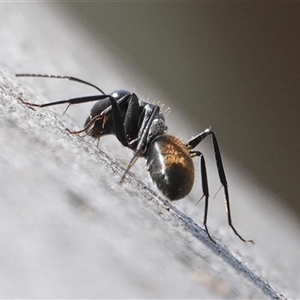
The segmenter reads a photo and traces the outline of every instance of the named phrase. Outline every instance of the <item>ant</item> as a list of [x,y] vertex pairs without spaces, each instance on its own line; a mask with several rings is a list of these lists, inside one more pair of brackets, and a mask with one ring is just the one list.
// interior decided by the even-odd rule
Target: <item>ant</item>
[[118,90],[108,94],[104,93],[100,88],[86,81],[70,76],[62,76],[35,74],[16,74],[17,77],[36,77],[66,79],[88,85],[98,90],[101,94],[74,98],[42,104],[36,104],[20,100],[29,107],[43,107],[64,104],[68,104],[64,114],[71,105],[82,103],[97,101],[92,108],[89,116],[86,121],[83,129],[79,131],[71,131],[67,129],[71,134],[85,133],[96,139],[108,134],[114,134],[121,144],[134,152],[133,156],[126,169],[121,179],[121,184],[127,173],[139,157],[145,157],[147,169],[153,181],[162,194],[172,201],[184,198],[190,193],[194,183],[194,165],[192,159],[196,156],[200,157],[200,165],[203,195],[200,199],[205,198],[204,219],[203,223],[208,236],[215,243],[208,230],[207,223],[209,196],[209,192],[205,159],[202,153],[193,149],[210,134],[212,139],[218,173],[225,195],[225,202],[227,211],[228,223],[234,232],[242,241],[254,243],[253,241],[244,239],[237,231],[232,223],[227,182],[217,138],[210,127],[184,143],[178,138],[168,134],[164,116],[159,106],[138,98],[136,94],[123,90]]

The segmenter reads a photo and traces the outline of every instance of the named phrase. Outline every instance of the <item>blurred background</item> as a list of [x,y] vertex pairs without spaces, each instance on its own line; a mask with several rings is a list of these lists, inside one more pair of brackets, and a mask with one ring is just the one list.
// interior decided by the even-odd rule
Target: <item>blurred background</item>
[[[211,126],[217,135],[223,152],[234,160],[258,182],[273,193],[300,216],[300,189],[299,185],[300,171],[299,145],[300,139],[299,131],[300,33],[300,3],[258,3],[244,2],[232,3],[227,1],[214,3],[204,2],[190,2],[100,3],[66,3],[65,7],[77,17],[75,18],[91,31],[96,39],[104,40],[109,49],[137,69],[141,69],[155,85],[159,86],[171,101],[168,105],[181,111],[189,117],[192,124],[200,132],[205,128]],[[178,122],[176,130],[180,131],[181,124]],[[98,62],[94,62],[97,69]]]

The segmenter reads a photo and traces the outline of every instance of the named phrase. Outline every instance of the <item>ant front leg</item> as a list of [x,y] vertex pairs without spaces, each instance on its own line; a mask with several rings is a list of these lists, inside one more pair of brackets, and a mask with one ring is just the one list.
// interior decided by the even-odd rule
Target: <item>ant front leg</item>
[[[204,139],[209,135],[212,135],[213,144],[215,155],[215,159],[219,176],[221,184],[222,184],[224,190],[225,196],[225,202],[227,213],[228,223],[231,228],[234,232],[242,241],[254,243],[252,240],[247,240],[242,237],[237,231],[233,225],[232,222],[231,212],[230,207],[228,187],[227,181],[224,169],[220,151],[216,136],[215,135],[211,128],[209,128],[204,131],[186,143],[186,145],[189,150],[193,149]],[[207,216],[207,210],[208,200],[206,203],[206,209],[204,222],[206,222]],[[193,155],[193,151],[189,151],[192,153]],[[203,174],[202,176],[202,181],[203,179]],[[198,155],[202,157],[204,156]]]
[[146,117],[144,113],[144,119],[143,123],[139,129],[138,128],[137,136],[135,139],[130,142],[130,148],[135,149],[134,154],[125,171],[121,179],[121,183],[124,181],[125,177],[129,170],[134,164],[139,157],[145,153],[145,150],[147,145],[147,141],[149,134],[150,129],[153,123],[153,121],[159,111],[159,107],[154,105],[150,112]]
[[[133,93],[134,94],[129,94],[125,96],[118,101],[117,101],[111,96],[110,96],[112,116],[112,122],[114,130],[114,133],[123,146],[128,147],[130,141],[135,137],[137,130],[137,126],[139,115],[139,101],[137,96]],[[120,103],[123,99],[127,99],[124,101],[128,101],[128,106],[124,118],[122,113],[120,107]]]

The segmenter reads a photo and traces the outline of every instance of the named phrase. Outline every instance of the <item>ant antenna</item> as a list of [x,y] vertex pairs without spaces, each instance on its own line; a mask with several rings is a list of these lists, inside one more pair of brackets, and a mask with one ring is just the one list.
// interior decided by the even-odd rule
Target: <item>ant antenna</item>
[[67,80],[78,82],[83,84],[88,85],[96,89],[101,93],[104,95],[106,95],[105,94],[102,89],[101,89],[95,85],[83,80],[79,79],[75,77],[69,76],[52,75],[42,74],[17,74],[14,76],[19,77],[33,77],[46,78],[63,79],[69,79]]

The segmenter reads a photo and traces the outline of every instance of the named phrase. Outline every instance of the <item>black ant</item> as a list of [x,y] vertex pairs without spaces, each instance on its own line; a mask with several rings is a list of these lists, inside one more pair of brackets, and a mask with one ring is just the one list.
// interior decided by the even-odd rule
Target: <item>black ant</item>
[[204,156],[200,151],[193,150],[199,143],[209,135],[213,136],[212,137],[216,163],[221,184],[224,188],[226,209],[227,209],[228,223],[234,232],[242,241],[254,243],[252,240],[245,240],[237,231],[232,223],[227,182],[218,143],[214,132],[209,128],[184,143],[177,137],[167,134],[167,128],[165,121],[164,114],[161,112],[160,107],[138,98],[136,94],[123,90],[118,90],[110,94],[106,94],[98,87],[90,83],[71,76],[61,76],[34,74],[16,74],[17,77],[41,77],[62,79],[66,79],[88,85],[98,90],[101,94],[68,99],[44,104],[37,104],[21,101],[29,107],[43,107],[62,104],[68,104],[64,114],[71,105],[88,102],[97,101],[95,105],[92,107],[90,115],[86,121],[83,129],[79,131],[68,131],[73,134],[86,133],[96,139],[108,134],[114,134],[122,145],[134,151],[133,156],[126,169],[121,179],[122,183],[128,171],[139,157],[144,157],[146,160],[147,168],[152,179],[162,193],[171,201],[181,199],[189,194],[194,184],[194,166],[192,158],[197,156],[200,157],[200,167],[201,171],[203,195],[200,200],[205,197],[204,226],[209,238],[214,242],[208,230],[207,222],[209,195],[206,167]]

